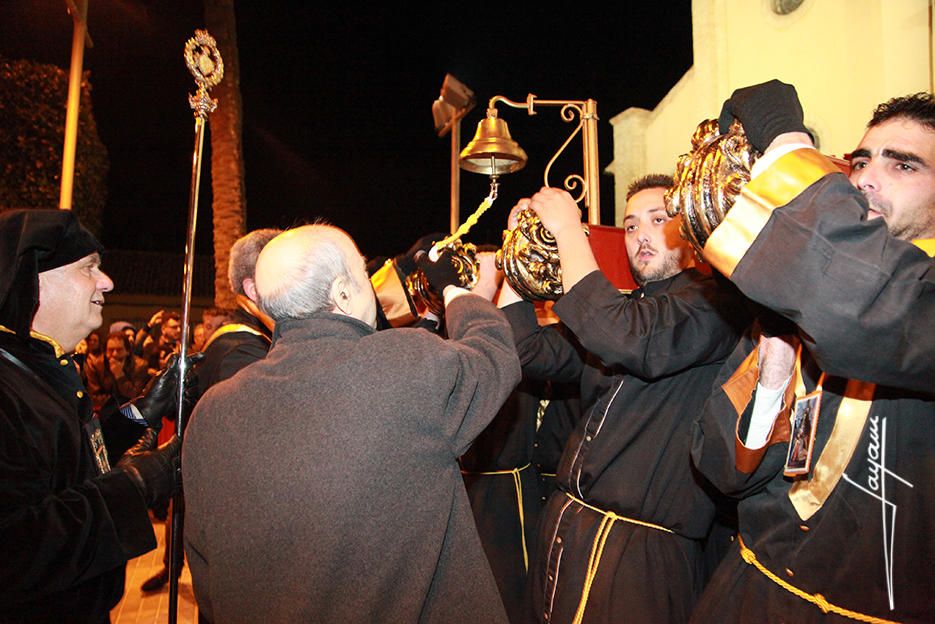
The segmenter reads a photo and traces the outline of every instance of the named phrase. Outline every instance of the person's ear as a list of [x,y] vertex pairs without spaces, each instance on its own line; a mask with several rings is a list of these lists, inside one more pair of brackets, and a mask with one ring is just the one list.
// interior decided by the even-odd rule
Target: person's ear
[[346,278],[342,276],[335,279],[332,284],[330,293],[334,309],[345,315],[350,315],[351,288]]
[[253,302],[258,304],[258,299],[255,281],[253,278],[244,278],[242,282],[242,288],[247,297]]

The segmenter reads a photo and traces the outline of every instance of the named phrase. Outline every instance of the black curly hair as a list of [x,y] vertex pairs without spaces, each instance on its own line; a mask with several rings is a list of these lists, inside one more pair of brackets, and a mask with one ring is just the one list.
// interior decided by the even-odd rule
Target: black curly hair
[[920,92],[914,94],[893,98],[879,105],[875,109],[867,127],[871,128],[895,118],[906,118],[918,122],[935,131],[935,97],[929,92]]

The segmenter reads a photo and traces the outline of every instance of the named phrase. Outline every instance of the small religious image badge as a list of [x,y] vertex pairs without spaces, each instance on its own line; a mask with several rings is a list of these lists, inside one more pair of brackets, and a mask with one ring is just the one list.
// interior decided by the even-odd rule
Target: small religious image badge
[[796,400],[791,429],[790,439],[784,471],[786,475],[796,475],[807,474],[810,470],[813,446],[817,427],[820,405],[821,391],[819,390]]

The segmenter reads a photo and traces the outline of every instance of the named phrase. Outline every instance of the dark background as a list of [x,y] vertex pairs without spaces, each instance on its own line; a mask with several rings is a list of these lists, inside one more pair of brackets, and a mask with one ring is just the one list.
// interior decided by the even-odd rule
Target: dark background
[[[255,1],[236,3],[240,57],[248,227],[284,227],[321,217],[349,231],[369,257],[402,251],[421,234],[449,229],[449,138],[436,136],[430,109],[448,72],[473,89],[479,103],[462,124],[462,147],[471,139],[489,98],[498,94],[522,102],[530,91],[543,99],[595,99],[598,103],[601,171],[613,160],[611,117],[634,105],[652,109],[692,64],[690,0],[618,3],[603,11],[590,4],[479,3],[382,6],[348,4],[313,7],[307,2]],[[204,22],[200,1],[90,0],[88,24],[94,47],[85,51],[84,68],[90,70],[95,119],[111,160],[102,240],[108,248],[181,252],[184,248],[194,126],[186,97],[195,87],[182,59],[183,45]],[[506,214],[516,200],[540,188],[545,164],[573,128],[559,119],[559,108],[541,108],[536,116],[500,105],[498,111],[530,158],[526,170],[501,178],[499,199],[466,239],[499,244]],[[0,55],[56,64],[68,71],[72,23],[62,0],[0,0]],[[204,164],[196,252],[211,254],[210,166]],[[489,191],[486,177],[462,171],[461,218],[466,220]],[[567,173],[580,172],[581,141],[575,140],[555,166],[549,180],[558,187]],[[613,177],[602,175],[602,224],[613,224]]]

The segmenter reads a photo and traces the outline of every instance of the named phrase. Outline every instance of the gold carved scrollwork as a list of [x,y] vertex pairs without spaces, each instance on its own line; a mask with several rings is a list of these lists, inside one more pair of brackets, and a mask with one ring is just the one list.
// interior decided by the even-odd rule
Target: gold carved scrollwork
[[[429,284],[424,274],[420,269],[407,276],[405,283],[406,289],[413,303],[421,316],[428,310],[440,318],[444,313],[444,299],[441,293],[436,292]],[[460,280],[460,286],[467,289],[472,289],[477,283],[479,276],[479,269],[476,257],[477,252],[475,245],[456,240],[441,247],[438,252],[450,251]]]
[[721,222],[750,178],[750,170],[758,155],[750,145],[739,122],[734,121],[726,134],[720,134],[717,120],[711,119],[699,123],[692,138],[692,151],[680,157],[677,164],[673,187],[667,191],[665,197],[667,213],[672,217],[682,214],[682,234],[700,253],[711,233]]
[[518,213],[518,226],[512,230],[503,231],[503,244],[496,256],[497,267],[504,272],[504,277],[518,294],[528,300],[556,300],[563,294],[560,265],[557,244],[554,237],[542,224],[535,212],[528,207]]
[[195,36],[186,42],[184,49],[184,60],[198,87],[196,94],[189,96],[189,103],[197,118],[206,119],[208,114],[212,113],[217,107],[217,100],[210,98],[208,91],[220,83],[224,75],[224,68],[223,61],[214,38],[206,30],[195,30]]
[[[573,195],[574,202],[579,203],[583,200],[587,191],[587,185],[583,176],[578,174],[570,174],[564,181],[563,185],[566,191]],[[575,197],[574,192],[581,186],[581,193]]]
[[[585,118],[581,107],[573,103],[563,105],[560,111],[560,116],[565,123],[572,123],[577,116],[578,120],[577,125],[547,163],[543,177],[545,186],[549,186],[549,175],[551,168],[555,162],[571,142],[582,130]],[[578,203],[584,199],[587,189],[584,178],[581,174],[570,174],[564,181],[564,189],[573,194],[574,201]],[[580,194],[574,196],[574,191],[580,186]]]

